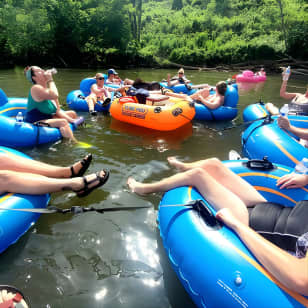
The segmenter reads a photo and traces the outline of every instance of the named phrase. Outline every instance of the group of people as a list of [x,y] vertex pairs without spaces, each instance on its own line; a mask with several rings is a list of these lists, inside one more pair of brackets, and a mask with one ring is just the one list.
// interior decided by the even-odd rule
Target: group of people
[[[216,217],[236,233],[259,261],[275,278],[288,288],[303,295],[308,296],[308,257],[306,253],[308,249],[308,229],[298,240],[301,244],[296,247],[296,257],[269,242],[250,227],[251,215],[247,208],[252,207],[256,209],[267,201],[256,189],[230,170],[217,159],[208,159],[190,163],[181,162],[174,157],[168,157],[168,163],[182,172],[154,183],[141,183],[130,177],[126,182],[132,192],[142,195],[158,192],[164,192],[179,186],[194,186],[213,206],[217,211]],[[27,194],[42,194],[68,190],[73,191],[80,197],[86,196],[95,189],[105,184],[110,173],[106,170],[84,176],[92,161],[92,154],[88,155],[78,162],[68,167],[56,166],[5,153],[0,154],[4,158],[0,160],[0,191]],[[30,122],[43,121],[54,127],[59,127],[63,137],[74,139],[68,124],[73,122],[77,117],[75,111],[64,111],[60,109],[58,98],[58,91],[51,72],[42,69],[36,66],[30,66],[25,71],[26,77],[33,85],[30,90],[28,99],[29,103],[26,120]],[[197,99],[211,108],[216,108],[224,102],[224,97],[227,87],[226,83],[220,81],[216,86],[216,93],[211,95],[209,87],[205,87],[189,99]],[[110,99],[108,85],[116,82],[120,85],[124,85],[114,70],[109,70],[106,85],[102,74],[95,74],[96,83],[92,86],[89,101],[99,98],[103,95]],[[292,173],[284,176],[276,181],[281,190],[307,186],[308,182],[308,175]],[[280,93],[283,98],[295,100],[299,103],[308,102],[308,88],[305,94],[286,92],[287,81],[283,81]],[[287,118],[282,116],[277,120],[280,126],[295,133]],[[308,139],[308,134],[305,129],[297,132],[300,137]],[[288,213],[281,211],[281,215],[277,217],[275,222]],[[178,75],[184,75],[184,71],[180,70]],[[164,93],[171,96],[176,94],[169,92]],[[130,85],[127,80],[125,86]],[[0,295],[0,302],[4,295]],[[267,216],[262,217],[265,221]],[[298,208],[296,204],[294,211]]]
[[[264,213],[264,209],[271,210],[271,205],[266,206],[267,200],[252,186],[230,170],[218,159],[208,159],[190,163],[181,162],[176,157],[168,157],[169,164],[177,168],[180,172],[172,176],[153,183],[141,183],[130,177],[126,182],[132,192],[142,195],[158,192],[164,192],[180,186],[194,186],[217,211],[216,218],[234,231],[259,261],[279,282],[292,291],[308,296],[308,223],[308,211],[302,211],[304,205],[300,202],[290,211],[288,207],[283,207],[278,215],[273,220],[273,215]],[[295,256],[273,244],[257,233],[251,226],[259,225],[268,226],[268,232],[272,232],[278,222],[287,221],[287,218],[297,212],[301,219],[293,226],[294,234],[298,234],[300,230],[306,230],[298,239],[294,248]],[[277,180],[277,186],[281,189],[290,189],[303,187],[308,185],[308,174],[288,173]],[[305,94],[285,92],[287,81],[283,80],[281,92],[284,98],[304,102],[308,101],[308,88]],[[278,122],[280,126],[291,131],[308,140],[308,134],[307,129],[294,130],[286,117],[280,115]],[[253,216],[255,212],[262,213],[257,222]]]

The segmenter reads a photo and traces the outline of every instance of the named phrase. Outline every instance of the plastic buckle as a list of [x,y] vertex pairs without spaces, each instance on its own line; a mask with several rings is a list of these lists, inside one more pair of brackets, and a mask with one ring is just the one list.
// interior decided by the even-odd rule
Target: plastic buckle
[[271,170],[275,168],[273,164],[269,161],[267,157],[263,157],[263,160],[256,159],[252,159],[245,163],[247,167],[251,169],[264,170]]

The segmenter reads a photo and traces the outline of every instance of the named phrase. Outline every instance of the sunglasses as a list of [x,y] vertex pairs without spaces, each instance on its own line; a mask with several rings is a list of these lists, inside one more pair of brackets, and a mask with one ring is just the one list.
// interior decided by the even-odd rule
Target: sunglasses
[[95,79],[101,80],[104,80],[104,77],[99,77]]
[[183,72],[179,72],[178,74],[185,74]]

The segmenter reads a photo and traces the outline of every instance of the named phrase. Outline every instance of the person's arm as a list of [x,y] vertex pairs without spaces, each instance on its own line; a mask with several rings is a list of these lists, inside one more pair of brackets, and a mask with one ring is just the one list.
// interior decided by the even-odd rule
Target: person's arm
[[167,76],[167,84],[170,88],[171,85],[170,80],[171,75],[170,77],[170,73],[168,73]]
[[223,105],[224,99],[224,97],[222,96],[217,96],[215,93],[213,96],[209,96],[205,98],[202,97],[202,95],[199,95],[197,98],[197,100],[201,102],[204,105],[210,109],[215,109]]
[[307,296],[308,294],[308,256],[302,259],[299,259],[273,244],[258,234],[251,228],[240,221],[232,214],[230,210],[225,208],[217,212],[216,217],[237,233],[240,238],[257,259],[265,268],[269,272],[281,283],[286,287],[293,291],[300,293]]
[[35,84],[31,89],[31,94],[33,98],[35,101],[40,102],[46,100],[54,100],[54,101],[58,100],[59,95],[58,90],[54,81],[51,73],[46,73],[45,76],[47,84],[47,88],[44,87],[38,84]]
[[280,127],[292,133],[296,136],[302,139],[308,140],[308,129],[306,128],[299,128],[292,125],[291,125],[289,120],[287,117],[279,116],[277,122],[279,126]]
[[308,183],[308,175],[304,174],[290,173],[280,177],[277,181],[277,186],[280,186],[280,190],[281,189],[287,188],[286,189],[305,187]]
[[[298,95],[300,93],[290,93],[286,91],[286,87],[287,87],[288,80],[283,80],[281,86],[280,91],[280,96],[283,98],[291,100],[292,99]],[[284,79],[285,72],[283,72],[283,79]],[[291,72],[290,73],[291,75]]]

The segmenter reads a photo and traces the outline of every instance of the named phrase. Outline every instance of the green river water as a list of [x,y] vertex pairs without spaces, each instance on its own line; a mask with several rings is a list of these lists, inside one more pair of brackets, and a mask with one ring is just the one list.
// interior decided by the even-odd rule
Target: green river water
[[[56,214],[42,215],[34,226],[15,244],[0,255],[0,275],[2,284],[11,284],[20,288],[30,299],[31,307],[65,307],[148,308],[193,307],[174,275],[165,259],[158,234],[156,221],[158,204],[162,194],[141,197],[130,193],[126,186],[127,177],[132,176],[141,181],[153,181],[165,176],[172,175],[175,171],[169,167],[166,160],[168,156],[175,155],[183,160],[190,161],[215,156],[221,159],[227,159],[231,148],[241,152],[240,135],[243,129],[241,113],[245,106],[261,99],[266,102],[270,101],[280,106],[287,101],[279,97],[281,75],[269,75],[266,83],[247,86],[240,85],[239,116],[232,122],[217,123],[193,122],[178,130],[166,133],[153,131],[117,122],[108,115],[101,115],[91,118],[88,114],[84,114],[87,125],[74,133],[78,140],[89,143],[93,146],[87,149],[74,146],[64,141],[35,148],[22,149],[25,153],[36,159],[54,164],[69,165],[90,151],[95,158],[88,172],[93,172],[107,167],[111,173],[110,179],[103,188],[95,191],[87,197],[82,199],[76,197],[73,193],[65,192],[52,195],[50,205],[66,208],[76,205],[102,207],[151,205],[150,209],[101,214],[91,212],[79,215],[64,215]],[[62,105],[66,108],[66,95],[72,90],[78,89],[80,81],[86,77],[94,76],[96,72],[107,70],[59,69],[55,78],[61,97]],[[0,70],[0,86],[9,97],[27,97],[30,85],[24,77],[22,67],[8,70]],[[210,72],[186,71],[186,75],[194,84],[203,83],[214,84],[220,80],[225,80],[237,72]],[[168,71],[159,69],[118,70],[120,76],[132,79],[139,77],[147,81],[159,81],[167,76]],[[306,83],[291,78],[288,89],[293,92],[304,92]],[[237,126],[226,131],[224,128]],[[169,70],[174,75],[177,70]]]

